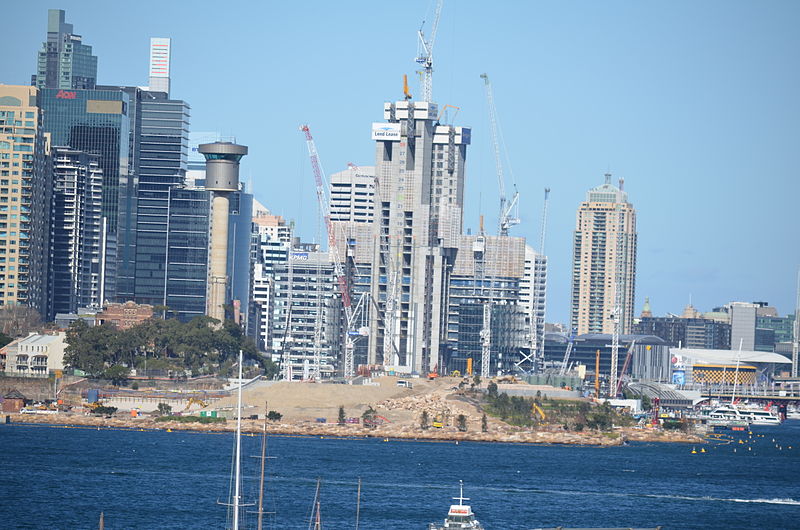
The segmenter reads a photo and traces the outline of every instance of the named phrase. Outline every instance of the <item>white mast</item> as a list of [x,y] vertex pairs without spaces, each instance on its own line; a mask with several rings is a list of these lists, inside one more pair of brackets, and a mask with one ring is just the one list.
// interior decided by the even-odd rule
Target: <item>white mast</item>
[[796,304],[794,316],[793,336],[793,340],[791,374],[792,377],[798,377],[800,373],[798,369],[798,363],[800,360],[798,356],[800,348],[800,270],[798,270]]
[[233,499],[233,530],[239,530],[240,495],[240,470],[241,459],[240,455],[241,449],[241,421],[242,399],[242,361],[243,355],[241,349],[239,352],[239,367],[238,371],[239,377],[237,413],[236,441],[235,460],[235,491]]
[[734,377],[734,385],[732,394],[731,399],[731,405],[734,405],[735,396],[737,388],[739,368],[740,364],[740,360],[743,342],[743,338],[740,338],[740,342],[736,360],[736,365]]

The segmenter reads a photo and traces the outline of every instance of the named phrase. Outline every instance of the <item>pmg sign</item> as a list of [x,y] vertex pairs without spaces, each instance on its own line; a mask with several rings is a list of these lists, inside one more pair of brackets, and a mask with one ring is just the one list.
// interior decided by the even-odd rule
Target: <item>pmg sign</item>
[[77,93],[74,91],[59,90],[55,97],[58,99],[76,99]]

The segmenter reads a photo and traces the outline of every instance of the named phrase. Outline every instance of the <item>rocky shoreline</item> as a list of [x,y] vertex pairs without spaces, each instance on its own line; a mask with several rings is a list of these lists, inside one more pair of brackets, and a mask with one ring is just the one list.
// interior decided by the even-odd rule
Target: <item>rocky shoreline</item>
[[[628,441],[704,444],[704,439],[697,435],[653,429],[619,428],[609,432],[585,431],[580,432],[557,429],[521,429],[506,425],[496,426],[494,422],[489,432],[471,431],[461,432],[453,427],[422,429],[405,425],[384,424],[373,428],[367,428],[361,425],[350,425],[326,424],[301,421],[290,423],[267,423],[267,434],[280,435],[349,438],[377,438],[387,440],[413,440],[439,442],[455,442],[464,441],[533,444],[553,444],[610,447],[622,445]],[[211,433],[230,432],[235,430],[235,422],[207,424],[170,421],[158,422],[148,417],[130,418],[91,416],[80,414],[61,413],[49,415],[21,414],[10,414],[10,423],[46,424],[103,429],[110,429],[206,432]],[[242,431],[249,435],[260,434],[263,430],[263,422],[256,420],[242,420]]]

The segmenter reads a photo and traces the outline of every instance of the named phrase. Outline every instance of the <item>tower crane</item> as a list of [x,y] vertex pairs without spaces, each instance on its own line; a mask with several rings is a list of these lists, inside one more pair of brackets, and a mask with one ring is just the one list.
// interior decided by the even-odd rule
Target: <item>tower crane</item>
[[443,4],[443,0],[437,0],[432,27],[430,33],[426,39],[423,30],[424,20],[418,32],[418,53],[415,61],[421,65],[423,96],[423,101],[428,102],[432,102],[432,93],[433,49]]
[[320,209],[325,223],[328,239],[328,249],[334,265],[334,270],[344,309],[346,322],[344,338],[345,347],[344,364],[344,377],[350,377],[354,375],[354,343],[359,334],[355,328],[357,323],[358,313],[364,309],[363,293],[353,308],[346,276],[339,254],[335,232],[331,221],[329,197],[325,187],[325,177],[320,164],[317,149],[308,125],[303,125],[299,128],[304,134],[306,141],[316,185],[316,191]]
[[507,236],[510,227],[520,223],[520,220],[517,215],[512,215],[512,211],[516,211],[518,204],[519,194],[515,187],[514,194],[510,201],[506,199],[504,176],[503,172],[496,112],[491,83],[487,74],[483,73],[480,77],[484,79],[489,112],[491,138],[494,155],[499,187],[500,197],[499,222],[499,235],[503,236]]

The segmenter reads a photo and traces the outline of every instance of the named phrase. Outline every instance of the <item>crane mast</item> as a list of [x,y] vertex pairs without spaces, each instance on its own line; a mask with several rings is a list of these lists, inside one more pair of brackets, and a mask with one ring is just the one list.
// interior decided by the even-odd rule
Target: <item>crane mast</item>
[[[550,188],[544,188],[544,199],[539,247],[539,259],[535,255],[533,264],[532,307],[531,323],[532,331],[532,352],[534,360],[542,354],[544,350],[544,325],[545,321],[546,301],[542,305],[541,316],[539,313],[539,302],[542,291],[540,284],[545,281],[546,268],[544,251],[545,247],[547,223],[547,217]],[[546,297],[546,288],[544,293]],[[542,330],[540,334],[540,325]]]
[[[346,322],[344,341],[345,345],[344,365],[343,370],[345,377],[351,377],[354,373],[354,329],[359,311],[363,310],[363,294],[354,308],[352,306],[348,283],[339,253],[334,229],[331,220],[328,196],[325,186],[325,177],[320,164],[317,149],[308,125],[303,125],[299,128],[304,134],[306,141],[316,185],[316,191],[320,209],[325,223],[328,240],[328,249],[334,265],[334,270],[344,309]],[[317,317],[321,320],[321,311]]]
[[794,317],[793,336],[793,340],[791,374],[792,377],[797,377],[800,375],[800,371],[798,368],[798,357],[800,349],[800,269],[798,272],[797,284],[796,305]]
[[[615,393],[617,388],[619,349],[619,341],[621,329],[621,323],[623,307],[623,250],[624,214],[620,198],[616,205],[616,211],[618,218],[615,265],[615,305],[612,316],[613,318],[613,329],[611,349],[611,361],[609,383],[609,393]],[[613,394],[608,397],[614,398],[617,394]],[[606,178],[611,177],[607,173]]]
[[432,102],[432,93],[433,49],[443,4],[443,0],[437,0],[433,22],[429,36],[426,40],[422,27],[418,30],[418,54],[415,60],[422,68],[421,72],[422,76],[423,102]]
[[500,198],[499,219],[499,234],[502,236],[507,236],[510,227],[519,224],[520,220],[511,213],[517,205],[519,195],[516,189],[511,200],[507,200],[506,195],[499,136],[496,111],[491,83],[487,74],[483,73],[480,77],[484,79],[489,113],[491,139],[493,149],[498,180]]

